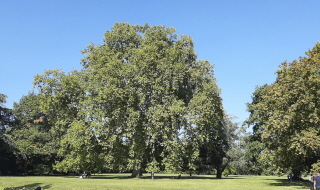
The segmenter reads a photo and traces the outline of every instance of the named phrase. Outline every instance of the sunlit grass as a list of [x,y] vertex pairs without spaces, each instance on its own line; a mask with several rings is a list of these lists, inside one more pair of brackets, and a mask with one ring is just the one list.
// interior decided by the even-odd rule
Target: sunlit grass
[[16,177],[0,176],[0,187],[10,187],[18,189],[33,189],[39,186],[43,189],[58,190],[136,190],[177,190],[181,189],[186,190],[207,190],[211,189],[220,190],[272,190],[295,189],[309,189],[309,182],[306,181],[302,182],[289,182],[285,176],[281,177],[271,176],[229,176],[222,179],[215,179],[215,176],[209,175],[196,175],[191,177],[187,175],[182,175],[181,179],[172,179],[172,177],[177,175],[163,174],[155,174],[155,179],[152,181],[150,174],[145,174],[145,176],[141,178],[128,178],[129,174],[106,174],[102,175],[96,175],[91,177],[91,179],[78,179],[77,176],[30,176]]

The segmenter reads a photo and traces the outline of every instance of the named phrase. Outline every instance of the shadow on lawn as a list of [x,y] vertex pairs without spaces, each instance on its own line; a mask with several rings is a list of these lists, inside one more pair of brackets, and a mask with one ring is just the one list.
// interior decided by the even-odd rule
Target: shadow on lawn
[[[236,176],[228,177],[224,177],[221,179],[217,179],[215,175],[210,176],[196,175],[190,176],[186,175],[182,175],[180,179],[173,179],[174,176],[175,178],[179,175],[169,174],[165,175],[163,174],[159,175],[155,174],[154,179],[170,179],[177,180],[196,179],[208,179],[213,180],[234,179],[240,179],[240,177]],[[132,176],[131,178],[129,173],[128,175],[122,174],[100,174],[96,175],[92,175],[90,179],[84,179],[82,180],[99,179],[133,179]],[[138,179],[145,179],[150,180],[151,178],[151,174],[144,174],[143,176]],[[65,176],[68,178],[78,178],[78,176]]]
[[41,186],[42,183],[31,183],[33,184],[29,184],[21,186],[12,187],[8,187],[9,190],[21,189],[25,188],[28,189],[32,189],[32,190],[40,186],[42,189],[48,189],[52,186],[50,185]]
[[[273,186],[300,186],[296,189],[309,189],[310,187],[310,182],[307,180],[296,181],[290,182],[289,180],[285,179],[279,179],[275,180],[278,183],[268,183],[268,185]],[[266,180],[270,180],[272,179],[268,179]],[[273,178],[272,180],[274,180]]]

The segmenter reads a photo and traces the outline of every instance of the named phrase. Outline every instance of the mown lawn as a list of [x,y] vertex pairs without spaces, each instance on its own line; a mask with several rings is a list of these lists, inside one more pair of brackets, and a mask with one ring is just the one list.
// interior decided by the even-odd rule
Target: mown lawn
[[172,177],[177,175],[163,174],[155,174],[155,178],[153,181],[149,174],[145,174],[145,177],[141,178],[128,178],[129,174],[106,174],[102,175],[95,175],[90,178],[92,179],[78,179],[77,176],[26,176],[18,177],[0,176],[0,189],[7,187],[12,187],[12,189],[34,189],[40,185],[42,189],[59,190],[198,190],[213,190],[278,190],[309,189],[309,181],[291,182],[288,181],[285,176],[281,177],[273,176],[229,176],[222,179],[215,179],[215,176],[205,175],[196,175],[191,177],[187,175],[182,175],[181,179],[172,179]]

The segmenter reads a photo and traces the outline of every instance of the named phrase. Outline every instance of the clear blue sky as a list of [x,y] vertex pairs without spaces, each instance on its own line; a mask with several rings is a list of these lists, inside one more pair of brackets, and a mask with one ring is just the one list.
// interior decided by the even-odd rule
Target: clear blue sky
[[80,60],[82,56],[79,52],[91,43],[102,44],[103,34],[113,26],[115,22],[128,22],[132,24],[138,24],[163,25],[176,28],[178,34],[192,35],[195,45],[195,49],[199,59],[204,59],[215,65],[215,70],[214,74],[222,91],[223,105],[227,113],[239,117],[236,121],[242,122],[250,115],[246,110],[246,103],[251,101],[251,96],[257,85],[270,84],[276,80],[275,72],[283,61],[292,61],[302,56],[320,40],[320,1],[312,0],[308,1],[296,0],[232,0],[136,0],[79,0],[75,1],[61,0],[0,0],[0,92],[8,96],[6,107],[13,108],[13,102],[17,102],[33,88],[32,84],[34,75],[41,74],[46,70],[57,68],[67,72],[73,69],[81,69]]

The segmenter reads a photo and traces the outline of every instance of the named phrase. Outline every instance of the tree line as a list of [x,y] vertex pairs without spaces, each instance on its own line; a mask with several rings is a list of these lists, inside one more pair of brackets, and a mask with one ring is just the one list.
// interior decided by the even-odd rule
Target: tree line
[[253,127],[253,134],[246,133],[244,126],[240,127],[223,109],[219,88],[214,77],[213,67],[207,60],[198,60],[191,36],[175,34],[175,29],[163,26],[133,25],[126,23],[116,23],[104,36],[104,43],[100,45],[92,44],[82,51],[84,57],[81,61],[82,69],[66,73],[60,70],[49,70],[34,77],[34,91],[23,97],[10,110],[4,107],[6,96],[0,93],[0,130],[0,171],[4,174],[34,174],[38,175],[87,171],[92,173],[107,172],[131,172],[133,177],[141,176],[144,172],[155,172],[164,171],[194,174],[215,174],[217,178],[230,174],[274,174],[291,170],[297,176],[317,165],[317,143],[318,133],[316,128],[319,114],[317,106],[317,83],[318,79],[319,45],[308,52],[308,56],[292,63],[283,63],[275,83],[257,88],[252,97],[252,102],[248,104],[248,111],[252,114],[244,124]]

